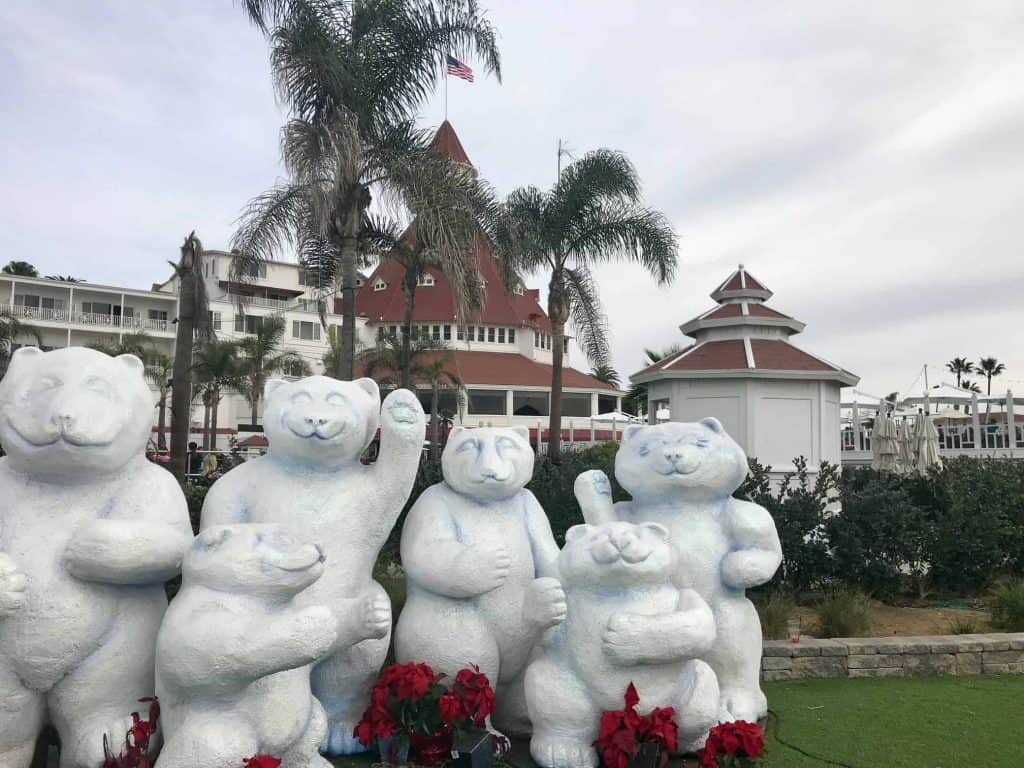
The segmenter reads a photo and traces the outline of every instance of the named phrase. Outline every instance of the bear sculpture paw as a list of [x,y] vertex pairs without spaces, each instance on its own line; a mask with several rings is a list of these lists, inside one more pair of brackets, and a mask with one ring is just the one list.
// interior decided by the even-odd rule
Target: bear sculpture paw
[[597,753],[588,741],[559,734],[535,732],[530,743],[530,749],[531,755],[537,764],[549,768],[597,768],[599,761]]

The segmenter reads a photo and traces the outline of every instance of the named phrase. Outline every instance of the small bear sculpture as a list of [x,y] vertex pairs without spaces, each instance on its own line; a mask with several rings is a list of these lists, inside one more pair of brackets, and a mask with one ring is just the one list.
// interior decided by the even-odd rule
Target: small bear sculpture
[[[335,612],[337,641],[330,654],[312,669],[312,687],[327,713],[328,733],[321,751],[333,755],[366,751],[354,736],[355,726],[369,703],[369,693],[387,654],[390,642],[391,616],[388,594],[372,577],[373,566],[412,489],[423,447],[426,420],[417,397],[407,390],[395,390],[381,403],[378,385],[370,379],[342,381],[322,376],[314,376],[291,382],[273,378],[265,386],[264,430],[269,442],[268,454],[235,467],[212,485],[203,505],[201,527],[238,523],[282,523],[304,539],[320,542],[327,558],[324,574],[313,586],[296,597],[299,605],[327,605]],[[380,452],[374,464],[362,465],[360,458],[380,427]],[[361,618],[368,614],[376,618],[369,626]]]
[[759,618],[744,590],[769,582],[781,563],[782,553],[777,531],[768,511],[756,504],[731,497],[749,472],[746,455],[717,419],[707,418],[695,423],[669,423],[628,427],[615,460],[615,477],[633,500],[612,505],[606,477],[599,471],[584,473],[577,479],[577,496],[588,522],[616,519],[632,522],[659,522],[669,529],[679,556],[675,579],[676,586],[695,589],[712,608],[717,622],[717,638],[706,658],[717,674],[724,706],[733,719],[756,721],[767,715],[767,702],[759,682],[762,637]]
[[452,675],[469,664],[477,664],[495,686],[498,705],[494,720],[497,727],[517,735],[529,729],[522,684],[526,663],[543,630],[560,622],[565,616],[564,594],[554,577],[558,550],[547,516],[531,492],[523,488],[532,478],[534,459],[526,428],[453,428],[441,458],[444,481],[422,492],[404,523],[400,552],[407,579],[407,600],[396,628],[396,657],[398,661],[425,661],[437,671]]
[[318,752],[327,729],[325,712],[311,691],[310,666],[331,651],[337,639],[337,624],[330,609],[321,605],[298,606],[295,597],[317,581],[324,571],[324,557],[319,546],[297,540],[281,525],[245,524],[209,527],[198,536],[184,559],[182,588],[172,602],[159,633],[157,645],[157,692],[161,705],[165,743],[158,762],[159,768],[222,768],[242,765],[243,759],[262,753],[279,758],[283,768],[326,768],[330,765]]
[[56,726],[63,747],[61,764],[67,768],[97,768],[103,764],[103,736],[114,746],[122,744],[140,698],[154,694],[154,653],[156,636],[167,605],[164,583],[177,575],[192,535],[184,495],[171,473],[145,459],[144,451],[151,434],[155,397],[145,382],[143,364],[132,354],[113,357],[92,349],[70,347],[47,352],[29,346],[16,350],[0,386],[0,443],[8,455],[0,460],[0,764],[5,768],[29,768],[37,738],[46,721]]
[[559,573],[569,606],[565,622],[547,632],[540,655],[531,662],[526,673],[526,694],[533,731],[529,752],[542,768],[596,768],[599,761],[592,744],[598,736],[602,711],[621,709],[624,693],[632,681],[640,695],[639,712],[646,713],[655,707],[674,707],[682,753],[698,749],[721,714],[718,682],[709,665],[697,659],[710,647],[715,635],[714,619],[708,605],[692,590],[680,590],[671,582],[677,560],[666,529],[657,523],[613,523],[576,525],[566,533],[566,543],[558,559]]

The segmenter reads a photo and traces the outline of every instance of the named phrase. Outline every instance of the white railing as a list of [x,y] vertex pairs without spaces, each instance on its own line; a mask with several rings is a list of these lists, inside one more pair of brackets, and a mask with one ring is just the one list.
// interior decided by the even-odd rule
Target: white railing
[[[1014,451],[1014,458],[1024,459],[1024,445],[1024,424],[1015,422],[1012,441],[1006,423],[980,424],[976,430],[974,424],[945,424],[940,422],[935,424],[939,437],[940,456],[972,455],[1009,455],[1010,450]],[[869,458],[872,449],[871,442],[871,426],[863,426],[858,430],[846,425],[841,432],[841,450],[845,458],[852,460],[862,458],[866,454]]]
[[93,326],[103,326],[134,331],[139,330],[169,331],[171,323],[167,320],[146,318],[139,316],[120,316],[92,313],[77,312],[66,309],[37,308],[20,305],[0,304],[0,314],[8,314],[21,319]]

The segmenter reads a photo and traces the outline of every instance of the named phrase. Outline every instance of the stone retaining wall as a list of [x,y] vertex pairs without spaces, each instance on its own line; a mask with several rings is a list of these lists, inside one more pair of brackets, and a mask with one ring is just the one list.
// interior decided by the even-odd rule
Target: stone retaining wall
[[767,681],[820,678],[903,677],[908,676],[1001,674],[1024,673],[1024,633],[974,634],[920,637],[852,638],[821,639],[804,638],[798,643],[783,641],[765,641],[762,661],[762,678]]

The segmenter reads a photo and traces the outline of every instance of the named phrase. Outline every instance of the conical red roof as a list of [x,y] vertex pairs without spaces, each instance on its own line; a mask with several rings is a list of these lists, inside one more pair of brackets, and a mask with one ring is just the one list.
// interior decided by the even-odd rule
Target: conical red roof
[[455,162],[473,166],[449,120],[445,120],[438,129],[431,143],[431,149]]

